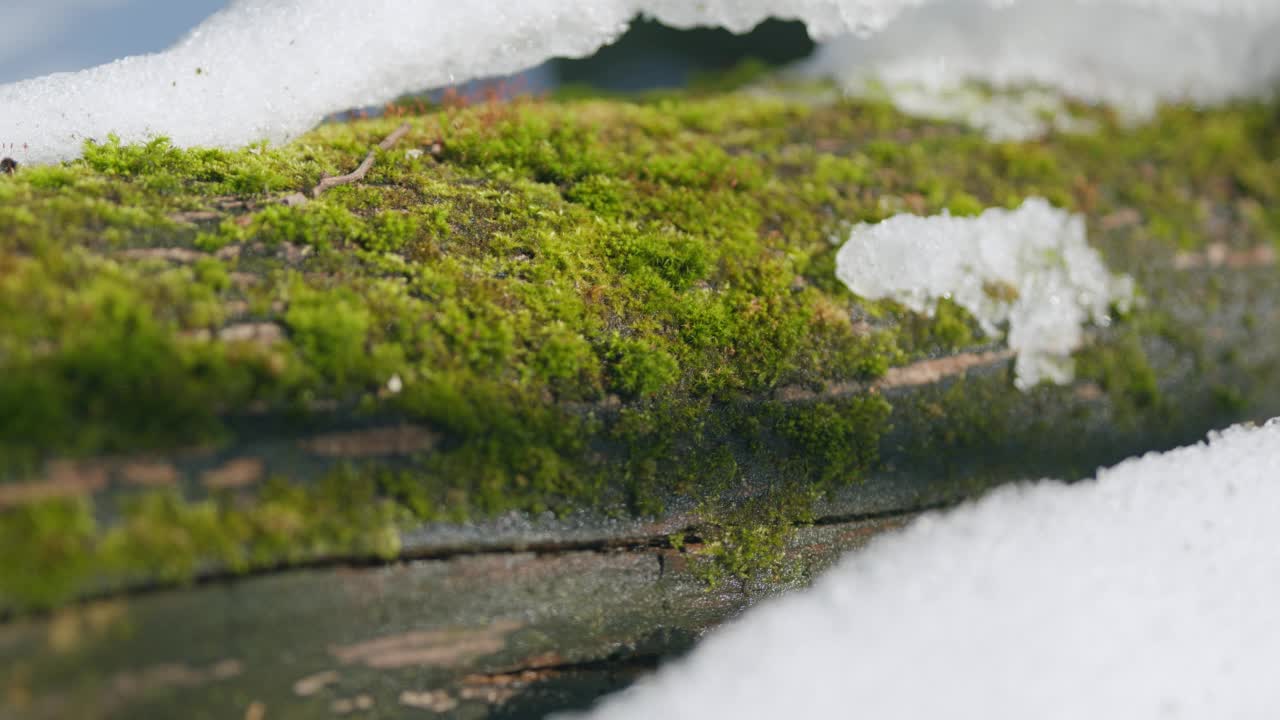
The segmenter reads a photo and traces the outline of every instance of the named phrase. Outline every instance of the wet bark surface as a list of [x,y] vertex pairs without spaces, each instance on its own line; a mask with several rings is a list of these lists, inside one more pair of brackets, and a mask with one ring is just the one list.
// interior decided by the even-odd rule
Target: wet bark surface
[[446,717],[540,717],[547,711],[586,706],[599,695],[619,688],[689,648],[704,632],[776,592],[803,584],[842,553],[860,547],[876,535],[901,526],[910,515],[826,524],[799,529],[786,545],[786,573],[769,582],[730,582],[710,590],[690,565],[698,562],[696,537],[682,548],[648,547],[482,552],[440,559],[406,561],[377,566],[311,568],[97,600],[0,627],[0,650],[6,658],[6,703],[0,711],[4,718],[246,717],[305,718],[357,714],[362,717],[415,717],[425,710]]

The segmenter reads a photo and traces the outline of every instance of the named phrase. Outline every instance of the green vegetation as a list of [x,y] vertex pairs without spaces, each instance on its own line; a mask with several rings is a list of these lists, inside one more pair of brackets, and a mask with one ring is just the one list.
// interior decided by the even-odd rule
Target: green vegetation
[[813,487],[792,486],[787,492],[776,492],[762,498],[754,498],[728,511],[711,510],[704,532],[704,545],[694,559],[693,571],[709,586],[715,588],[729,581],[749,583],[763,580],[777,583],[795,580],[790,575],[799,573],[802,569],[787,567],[785,563],[787,544],[793,529],[798,524],[811,523],[813,519],[812,509],[814,501],[818,499]]
[[[107,525],[88,499],[45,501],[0,513],[0,605],[43,606],[113,577],[183,580],[204,567],[244,569],[329,555],[394,553],[396,529],[409,521],[459,520],[513,509],[562,512],[585,504],[629,513],[654,511],[676,494],[713,506],[750,460],[792,480],[777,496],[807,500],[772,504],[749,520],[730,513],[709,548],[727,559],[713,574],[747,576],[780,552],[778,529],[803,520],[812,499],[874,468],[892,405],[877,394],[791,406],[769,400],[780,387],[820,390],[840,382],[870,383],[894,366],[987,342],[963,310],[946,303],[932,319],[855,298],[834,279],[834,238],[849,223],[879,220],[898,211],[971,213],[1038,195],[1089,216],[1097,245],[1122,260],[1130,243],[1189,249],[1213,240],[1226,224],[1241,242],[1275,242],[1280,227],[1275,108],[1246,104],[1212,111],[1167,107],[1149,124],[1125,129],[1105,111],[1081,108],[1100,131],[1022,143],[991,143],[964,128],[906,118],[884,104],[846,101],[824,106],[741,95],[665,95],[649,99],[586,99],[426,109],[422,114],[326,125],[286,147],[180,151],[162,138],[141,146],[87,143],[83,160],[0,176],[0,483],[30,478],[47,459],[154,453],[235,443],[246,416],[397,418],[427,426],[444,439],[404,471],[351,470],[311,483],[268,482],[248,505],[237,495],[185,498],[173,490],[127,500]],[[1085,373],[1141,411],[1155,402],[1155,383],[1140,347],[1132,343],[1083,358]],[[405,119],[413,129],[395,149],[380,152],[368,178],[304,202],[284,199],[352,168],[369,148]]]
[[370,477],[345,471],[332,473],[314,488],[303,488],[278,480],[267,483],[252,504],[243,503],[227,492],[199,502],[186,502],[174,492],[156,492],[128,499],[118,525],[99,530],[90,504],[86,499],[52,500],[7,510],[0,525],[0,538],[6,551],[0,554],[0,600],[5,608],[23,610],[48,607],[102,583],[101,587],[112,587],[121,582],[183,582],[202,570],[241,571],[324,557],[394,557],[401,547],[396,524],[400,506],[379,497],[377,483]]

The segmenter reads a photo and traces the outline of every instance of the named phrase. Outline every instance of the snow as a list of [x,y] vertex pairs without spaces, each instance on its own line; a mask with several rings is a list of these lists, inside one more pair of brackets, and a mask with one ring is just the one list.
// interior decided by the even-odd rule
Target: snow
[[929,217],[901,214],[876,224],[856,226],[837,255],[836,276],[855,294],[872,299],[890,298],[917,312],[931,314],[940,298],[948,298],[971,313],[987,335],[994,336],[1008,325],[1008,344],[1016,353],[1015,384],[1025,390],[1044,380],[1063,385],[1073,378],[1071,353],[1083,344],[1085,323],[1108,324],[1111,305],[1126,309],[1135,298],[1132,278],[1111,275],[1098,252],[1087,244],[1084,217],[1055,208],[1043,199],[1030,198],[1014,211],[992,207],[973,219],[944,215]]
[[[301,134],[332,112],[386,102],[406,92],[456,84],[475,78],[506,75],[535,66],[550,57],[583,57],[622,34],[631,18],[642,12],[674,26],[717,25],[742,32],[770,15],[802,20],[816,38],[871,34],[911,7],[930,7],[942,12],[962,6],[961,0],[588,0],[568,3],[557,0],[447,2],[433,0],[236,0],[164,53],[130,57],[80,72],[57,74],[0,86],[0,147],[25,147],[23,160],[39,163],[75,157],[86,137],[101,140],[112,131],[127,141],[141,141],[158,134],[169,135],[177,145],[239,146],[265,139],[278,142]],[[1088,10],[1081,16],[1105,27],[1096,34],[1081,20],[1061,43],[1089,43],[1094,34],[1109,37],[1106,18],[1120,11],[1158,19],[1168,14],[1182,23],[1243,27],[1255,33],[1280,17],[1280,4],[1259,0],[1075,0]],[[1203,69],[1205,87],[1221,82],[1225,88],[1252,87],[1253,77],[1273,70],[1229,54]],[[1133,45],[1152,44],[1151,58],[1179,67],[1203,56],[1176,45],[1192,35],[1166,38],[1158,21],[1151,33],[1135,36]],[[1112,57],[1095,75],[1116,77],[1116,94],[1138,81],[1158,84],[1159,63],[1128,71]],[[893,59],[939,57],[934,47],[922,44],[908,32],[895,37]],[[974,67],[996,81],[1019,76],[1020,70],[999,65],[1005,59],[995,52]],[[988,0],[993,6],[1045,6],[1058,0]],[[980,17],[963,30],[985,40],[989,29]],[[1049,42],[1048,66],[1058,61],[1060,48]],[[998,39],[1001,26],[993,23],[989,36]],[[1214,34],[1206,42],[1223,40]]]
[[1159,13],[1138,4],[1064,2],[1060,0],[1025,0],[1003,6],[974,0],[925,4],[903,12],[873,37],[842,39],[825,44],[805,69],[807,73],[834,77],[853,95],[884,95],[905,111],[919,115],[958,120],[986,129],[995,139],[1023,139],[1041,134],[1050,127],[1072,130],[1070,116],[1055,95],[1017,93],[993,98],[973,91],[972,80],[999,91],[1047,88],[1074,98],[1111,105],[1133,120],[1147,117],[1161,101],[1181,100],[1211,104],[1270,92],[1280,74],[1280,45],[1273,41],[1280,24],[1280,3],[1238,4],[1237,11],[1252,7],[1252,12],[1228,13],[1205,12],[1216,4],[1165,4]]
[[1272,718],[1280,704],[1280,685],[1273,677],[1280,659],[1280,530],[1273,515],[1280,501],[1280,420],[1263,427],[1235,427],[1196,446],[1130,460],[1076,485],[1047,481],[1002,489],[956,510],[928,515],[846,559],[808,590],[768,602],[706,639],[690,656],[607,702],[588,717],[610,720],[704,718],[927,718],[1038,719]]
[[[850,96],[883,97],[905,113],[919,117],[953,121],[981,130],[993,141],[1023,141],[1042,137],[1051,130],[1070,132],[1088,132],[1094,129],[1087,121],[1078,118],[1069,111],[1062,95],[1042,87],[994,90],[967,83],[960,77],[955,84],[932,85],[916,81],[899,79],[888,86],[874,74],[860,72],[845,79],[845,90]],[[1141,119],[1146,113],[1120,108],[1129,120]]]

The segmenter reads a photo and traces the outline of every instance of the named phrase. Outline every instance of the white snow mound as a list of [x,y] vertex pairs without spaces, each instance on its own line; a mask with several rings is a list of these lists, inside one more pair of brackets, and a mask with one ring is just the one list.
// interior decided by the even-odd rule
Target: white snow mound
[[612,720],[644,719],[919,718],[1154,720],[1158,718],[1274,718],[1280,705],[1280,685],[1273,677],[1280,659],[1280,531],[1274,517],[1280,498],[1280,420],[1261,428],[1237,427],[1211,437],[1208,443],[1125,462],[1075,486],[1048,482],[1006,488],[951,512],[930,515],[846,558],[810,589],[763,604],[708,638],[688,657],[605,703],[589,717]]
[[1073,378],[1072,352],[1083,345],[1085,323],[1108,324],[1111,305],[1126,309],[1134,299],[1134,284],[1129,276],[1112,276],[1098,252],[1087,244],[1084,217],[1055,208],[1043,199],[1031,198],[1015,211],[992,207],[973,219],[944,215],[929,217],[901,214],[876,224],[856,226],[837,255],[836,276],[856,294],[869,299],[892,299],[919,313],[932,314],[939,299],[948,298],[971,313],[987,335],[996,336],[1003,325],[1008,325],[1008,345],[1016,352],[1015,385],[1025,390],[1044,380],[1064,385]]
[[[50,162],[77,156],[86,137],[101,140],[112,131],[131,143],[164,133],[178,145],[239,146],[260,140],[282,141],[306,131],[331,112],[386,102],[403,93],[521,71],[551,58],[584,56],[621,35],[632,17],[644,13],[674,26],[715,25],[742,32],[769,16],[802,20],[817,39],[881,29],[903,10],[922,5],[952,6],[954,0],[590,0],[569,3],[547,0],[449,2],[434,0],[236,0],[227,9],[212,16],[171,49],[159,54],[131,57],[81,72],[59,74],[0,86],[0,148],[24,148],[22,158],[30,162]],[[1097,10],[1093,16],[1101,23],[1116,7],[1142,7],[1152,16],[1171,11],[1187,17],[1248,19],[1256,23],[1280,16],[1276,3],[1251,0],[1078,0]],[[1206,69],[1214,81],[1229,82],[1232,76],[1217,65]],[[934,57],[930,47],[908,42],[911,52]],[[1015,0],[986,0],[1001,7]]]

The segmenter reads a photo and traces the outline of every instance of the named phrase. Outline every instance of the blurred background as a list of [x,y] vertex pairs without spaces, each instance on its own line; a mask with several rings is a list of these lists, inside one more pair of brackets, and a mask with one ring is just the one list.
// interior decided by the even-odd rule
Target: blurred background
[[172,44],[204,18],[228,4],[228,0],[0,0],[0,84],[61,71],[72,71],[94,66],[128,55],[160,51]]

